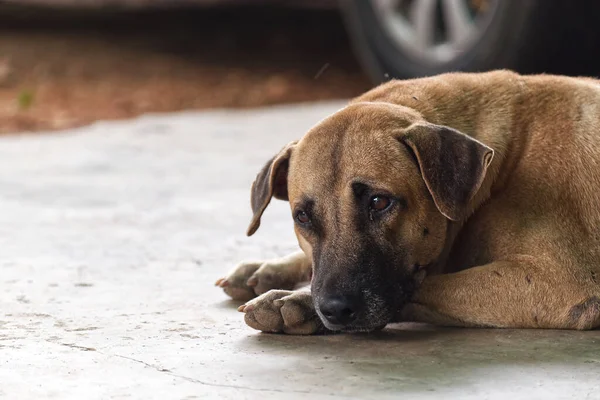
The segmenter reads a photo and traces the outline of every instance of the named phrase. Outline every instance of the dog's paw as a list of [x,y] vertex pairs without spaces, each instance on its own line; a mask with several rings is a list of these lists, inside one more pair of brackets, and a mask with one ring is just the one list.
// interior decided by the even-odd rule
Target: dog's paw
[[234,300],[247,301],[272,289],[282,289],[286,290],[293,289],[299,282],[298,274],[293,266],[282,260],[270,260],[272,261],[246,262],[241,263],[236,267],[225,277],[217,280],[216,285],[220,287]]
[[261,262],[244,262],[246,263],[241,263],[237,266],[225,277],[221,278],[216,281],[215,285],[222,288],[226,294],[235,300],[246,301],[256,297],[256,294],[253,287],[248,285],[249,278],[259,269],[262,264]]
[[303,291],[271,290],[270,291],[258,297],[239,307],[238,310],[245,313],[245,320],[246,324],[253,328],[264,332],[293,334],[298,335],[306,335],[318,333],[325,330],[315,310],[310,292]]

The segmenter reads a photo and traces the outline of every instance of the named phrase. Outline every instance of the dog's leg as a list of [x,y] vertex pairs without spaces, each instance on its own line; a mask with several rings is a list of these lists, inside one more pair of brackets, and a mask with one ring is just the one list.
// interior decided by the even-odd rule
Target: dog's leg
[[282,290],[272,290],[258,297],[239,307],[238,310],[245,313],[245,320],[246,324],[253,328],[264,332],[293,334],[296,335],[307,335],[327,332],[327,330],[316,313],[309,287],[294,291]]
[[282,289],[289,290],[293,289],[300,283],[309,281],[312,267],[310,261],[302,251],[280,258],[266,261],[248,262],[242,262],[237,266],[225,277],[217,280],[216,285],[224,289],[225,293],[235,300],[247,301],[272,289]]
[[512,261],[497,262],[451,274],[432,276],[425,279],[411,302],[401,311],[402,319],[444,325],[474,327],[575,329],[586,330],[600,327],[600,286],[596,281],[596,273],[592,271],[570,271],[549,265],[542,266],[542,262],[525,257],[520,257]]

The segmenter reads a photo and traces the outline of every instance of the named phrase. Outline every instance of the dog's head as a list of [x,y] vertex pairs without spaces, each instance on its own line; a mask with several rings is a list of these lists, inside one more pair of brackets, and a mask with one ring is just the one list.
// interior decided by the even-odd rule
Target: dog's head
[[317,312],[327,327],[334,330],[357,331],[375,330],[386,325],[408,300],[425,275],[426,267],[438,258],[444,246],[448,221],[463,219],[469,203],[481,185],[493,155],[489,147],[451,128],[426,123],[414,110],[385,103],[356,103],[345,108],[314,127],[300,141],[291,143],[265,165],[258,175],[252,187],[251,201],[254,216],[247,233],[253,235],[260,223],[260,218],[272,197],[289,201],[300,247],[313,262],[312,294]]

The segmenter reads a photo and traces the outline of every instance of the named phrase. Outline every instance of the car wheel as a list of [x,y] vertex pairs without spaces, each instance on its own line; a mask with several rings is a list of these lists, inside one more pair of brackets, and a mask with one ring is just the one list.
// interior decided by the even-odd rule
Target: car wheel
[[409,78],[432,75],[449,71],[480,71],[502,68],[506,68],[524,72],[533,72],[548,58],[545,51],[549,49],[554,38],[560,29],[552,29],[552,18],[560,13],[560,4],[570,2],[546,0],[347,0],[342,2],[348,27],[359,56],[365,67],[375,81],[379,82],[394,78]]

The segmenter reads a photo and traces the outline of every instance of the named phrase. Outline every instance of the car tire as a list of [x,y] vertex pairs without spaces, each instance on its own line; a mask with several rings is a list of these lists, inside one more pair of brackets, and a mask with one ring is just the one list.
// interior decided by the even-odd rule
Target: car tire
[[[568,16],[582,10],[571,5],[566,0],[487,0],[493,5],[491,14],[486,15],[485,27],[478,30],[468,44],[464,44],[460,51],[456,51],[451,59],[443,60],[426,59],[406,49],[411,46],[409,41],[403,47],[382,21],[375,8],[378,0],[347,0],[342,2],[346,22],[356,51],[366,70],[376,83],[395,78],[412,78],[437,74],[450,71],[470,71],[474,72],[505,68],[524,73],[547,71],[547,64],[561,52],[561,35],[570,28],[556,21],[561,20],[569,20]],[[453,2],[467,2],[467,0],[426,0],[439,4]],[[423,0],[411,0],[417,2]]]

